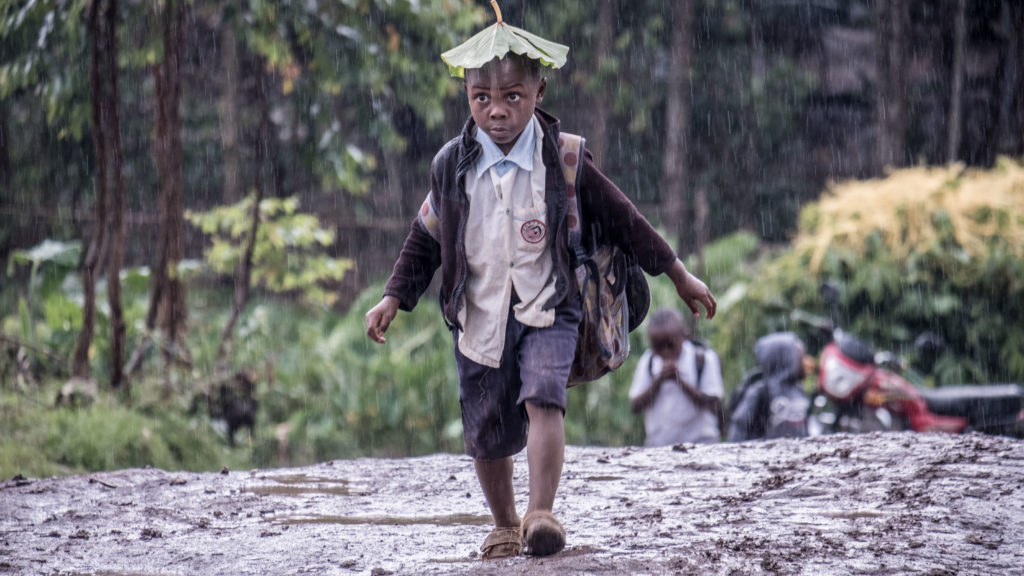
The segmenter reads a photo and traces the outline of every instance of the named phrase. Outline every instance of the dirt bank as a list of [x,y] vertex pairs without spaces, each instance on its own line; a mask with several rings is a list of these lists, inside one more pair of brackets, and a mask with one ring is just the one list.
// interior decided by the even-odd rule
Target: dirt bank
[[[303,468],[201,474],[137,469],[56,479],[9,479],[0,484],[0,573],[27,574],[587,574],[1024,574],[1024,442],[999,437],[919,435],[904,433],[654,449],[569,447],[557,511],[566,523],[569,545],[564,553],[545,559],[521,558],[483,565],[475,552],[488,531],[489,517],[466,456],[444,455],[408,459],[336,461]],[[519,493],[526,492],[525,460],[515,469]]]

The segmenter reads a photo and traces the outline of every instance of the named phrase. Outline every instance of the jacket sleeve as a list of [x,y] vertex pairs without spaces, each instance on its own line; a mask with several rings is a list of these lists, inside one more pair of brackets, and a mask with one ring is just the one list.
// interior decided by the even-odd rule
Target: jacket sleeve
[[413,220],[403,246],[384,291],[384,296],[395,296],[399,301],[399,308],[404,311],[411,311],[430,284],[435,272],[441,263],[441,254],[437,236],[438,213],[436,209],[435,187],[434,186],[421,207],[417,217]]
[[659,234],[622,191],[594,166],[592,154],[587,150],[584,154],[585,159],[578,192],[581,206],[582,226],[585,246],[589,245],[595,224],[602,238],[607,242],[617,246],[637,262],[644,271],[653,276],[666,272],[677,259],[673,249]]

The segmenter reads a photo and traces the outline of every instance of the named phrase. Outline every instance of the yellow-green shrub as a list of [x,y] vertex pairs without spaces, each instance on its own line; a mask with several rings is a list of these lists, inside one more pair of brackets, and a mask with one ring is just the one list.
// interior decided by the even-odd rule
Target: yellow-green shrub
[[826,279],[840,285],[839,324],[874,344],[913,356],[913,339],[927,330],[941,335],[946,346],[933,371],[936,384],[1024,380],[1024,166],[1004,157],[990,170],[951,168],[914,168],[897,171],[882,179],[832,185],[821,200],[804,208],[792,249],[765,263],[756,282],[746,285],[743,300],[723,316],[717,341],[725,353],[748,358],[752,341],[769,330],[793,329],[810,337],[810,330],[792,321],[790,313],[797,308],[828,315],[817,288]]

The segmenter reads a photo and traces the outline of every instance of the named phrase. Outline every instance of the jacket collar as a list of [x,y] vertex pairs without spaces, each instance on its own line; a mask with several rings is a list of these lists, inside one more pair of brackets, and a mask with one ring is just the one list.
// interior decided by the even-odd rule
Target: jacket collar
[[481,155],[476,164],[476,172],[478,177],[488,171],[491,167],[498,166],[498,174],[501,175],[514,164],[520,168],[529,171],[533,171],[533,161],[537,137],[536,130],[537,120],[532,116],[510,151],[506,155],[484,131],[477,129],[474,137],[481,144],[482,150]]

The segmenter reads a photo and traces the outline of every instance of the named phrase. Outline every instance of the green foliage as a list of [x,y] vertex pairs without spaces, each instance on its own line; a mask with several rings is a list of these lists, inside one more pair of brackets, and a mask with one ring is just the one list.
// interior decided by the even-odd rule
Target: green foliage
[[[259,223],[252,258],[252,283],[274,292],[299,292],[307,303],[330,305],[337,296],[323,287],[324,282],[339,282],[352,266],[351,260],[331,258],[321,253],[334,242],[334,234],[322,228],[316,216],[297,212],[299,203],[297,197],[283,199],[271,198],[261,200],[259,208]],[[218,207],[204,213],[187,212],[186,218],[212,239],[212,247],[205,252],[206,263],[218,274],[233,274],[244,254],[252,226],[253,195],[235,205]]]
[[484,12],[470,0],[425,3],[408,1],[373,0],[356,2],[333,2],[316,4],[253,2],[233,22],[248,49],[262,57],[281,79],[281,93],[289,99],[284,105],[294,113],[291,124],[300,129],[312,128],[312,137],[300,141],[299,154],[318,177],[322,188],[360,195],[368,193],[380,152],[402,152],[410,135],[396,128],[396,119],[411,110],[418,122],[433,130],[444,120],[444,102],[456,92],[438,55],[456,43],[483,18]]
[[[412,313],[400,313],[390,328],[386,345],[376,345],[365,338],[363,314],[380,298],[380,284],[363,291],[346,314],[340,315],[257,295],[241,317],[230,362],[235,369],[246,369],[255,376],[259,406],[256,429],[246,450],[224,451],[225,437],[200,413],[190,412],[190,398],[199,391],[201,374],[213,373],[216,345],[228,314],[223,294],[196,287],[188,291],[190,315],[189,346],[194,352],[195,372],[176,375],[178,393],[167,399],[158,368],[133,380],[134,407],[129,408],[106,396],[92,406],[73,410],[52,408],[52,394],[42,393],[35,405],[22,402],[9,411],[18,415],[7,422],[7,435],[20,441],[0,444],[0,462],[6,470],[45,474],[148,464],[165,468],[216,469],[229,460],[237,467],[297,465],[344,457],[421,455],[439,451],[462,452],[462,443],[457,374],[452,354],[452,340],[433,298],[426,296]],[[628,391],[637,359],[646,345],[643,329],[630,336],[634,352],[617,373],[570,390],[566,421],[567,441],[576,444],[628,445],[643,441],[642,420],[629,412]],[[740,234],[708,247],[717,256],[711,283],[731,281],[748,260],[757,243],[750,235]],[[679,306],[673,285],[663,277],[651,279],[653,306]],[[124,283],[127,292],[147,284],[135,272]],[[33,427],[33,422],[45,422],[46,433]],[[23,450],[20,445],[36,446],[32,451]]]
[[[60,345],[72,343],[81,325],[81,307],[64,292],[64,282],[77,264],[80,248],[77,242],[61,242],[47,240],[29,250],[17,250],[11,253],[7,263],[7,278],[13,278],[20,267],[29,266],[29,273],[24,290],[11,290],[0,297],[0,301],[10,302],[12,298],[17,298],[16,312],[0,308],[0,331],[18,335],[27,342],[47,342]],[[52,362],[52,358],[36,358],[31,354],[36,362]],[[0,360],[1,367],[4,361]]]
[[925,331],[940,335],[946,345],[930,374],[937,385],[1024,380],[1024,267],[1024,256],[1019,239],[1024,232],[1024,194],[1024,169],[1005,159],[992,171],[906,169],[881,180],[845,184],[835,187],[830,196],[803,209],[801,229],[792,249],[765,260],[756,281],[745,285],[736,305],[723,309],[718,342],[722,352],[734,359],[748,355],[754,339],[770,331],[786,329],[797,331],[815,348],[821,341],[817,331],[792,319],[794,309],[826,316],[830,315],[818,291],[821,281],[830,280],[840,285],[839,325],[880,348],[891,349],[915,361],[914,340]]
[[208,420],[200,416],[190,416],[179,411],[158,409],[132,408],[120,405],[112,398],[105,398],[86,408],[53,408],[52,401],[56,394],[54,387],[48,386],[29,393],[15,392],[0,388],[0,479],[19,473],[30,476],[44,476],[147,466],[171,470],[214,470],[226,465],[232,468],[243,468],[248,461],[244,449],[230,450],[224,447]]
[[[41,344],[53,352],[54,357],[29,354],[38,369],[51,374],[61,374],[66,367],[54,364],[61,358],[70,358],[79,331],[82,325],[83,288],[76,266],[81,253],[78,242],[62,242],[46,240],[31,249],[12,252],[7,263],[8,278],[17,280],[24,277],[17,273],[28,265],[29,273],[23,286],[13,282],[0,292],[0,332],[18,336],[31,344]],[[122,302],[129,340],[142,331],[148,304],[149,271],[145,268],[121,270]],[[97,280],[96,309],[96,327],[89,357],[94,361],[97,377],[108,373],[109,322],[105,275]],[[0,357],[0,370],[5,365],[6,357]]]
[[88,90],[88,67],[78,65],[89,61],[85,26],[88,3],[83,1],[6,2],[0,4],[0,42],[11,49],[0,54],[0,101],[20,92],[32,92],[37,104],[43,106],[48,124],[60,126],[60,138],[81,139],[90,120],[89,101],[77,97]]
[[[46,240],[41,244],[29,250],[15,250],[8,260],[7,277],[13,276],[17,265],[30,265],[30,271],[27,290],[19,303],[19,318],[21,326],[22,337],[32,342],[36,339],[35,324],[33,317],[33,304],[40,293],[47,296],[54,293],[67,272],[76,265],[80,248],[77,242],[66,243]],[[54,319],[54,303],[48,298],[46,304],[47,320]],[[41,274],[41,266],[53,269],[45,270]]]

